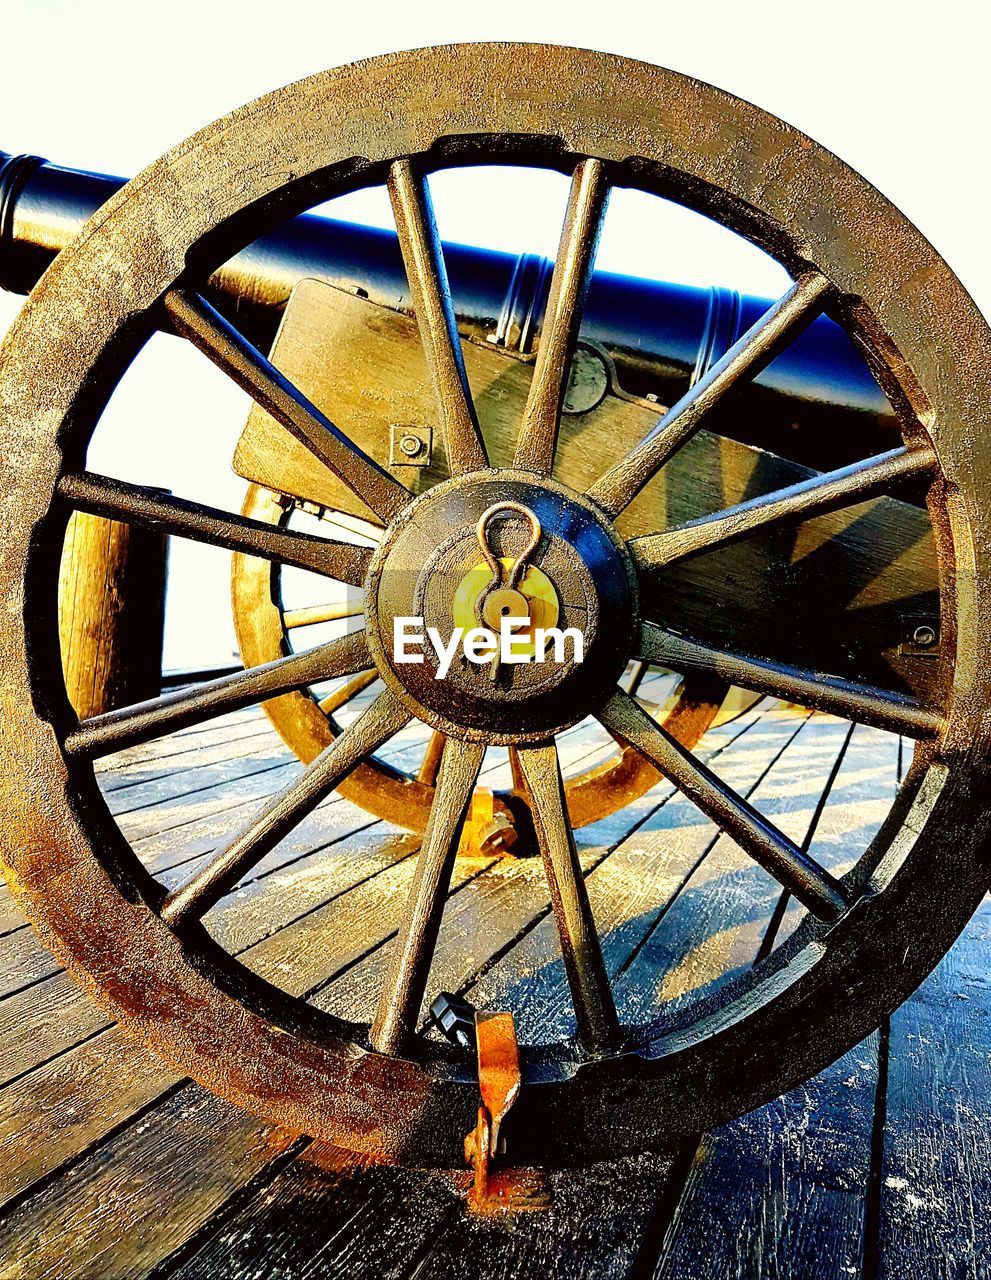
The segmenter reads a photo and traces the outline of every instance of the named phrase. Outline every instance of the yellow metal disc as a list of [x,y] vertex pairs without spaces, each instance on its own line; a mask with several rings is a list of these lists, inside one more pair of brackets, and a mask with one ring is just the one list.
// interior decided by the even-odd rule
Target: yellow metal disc
[[[528,566],[517,589],[527,600],[529,612],[530,626],[518,632],[514,640],[514,651],[519,654],[530,654],[534,652],[533,632],[538,628],[546,629],[556,625],[559,617],[559,603],[556,591],[550,579],[536,566]],[[477,601],[492,581],[492,569],[484,562],[479,562],[463,578],[455,594],[452,609],[454,624],[467,630],[479,626],[476,614]],[[514,557],[500,557],[500,563],[503,569],[503,575],[506,579],[515,562]]]

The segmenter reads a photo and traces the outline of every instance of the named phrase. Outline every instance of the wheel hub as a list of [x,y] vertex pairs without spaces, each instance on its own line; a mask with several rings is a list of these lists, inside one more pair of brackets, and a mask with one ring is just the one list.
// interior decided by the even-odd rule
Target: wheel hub
[[[583,718],[611,691],[631,652],[637,624],[636,582],[629,556],[608,523],[586,499],[556,483],[533,475],[505,471],[477,473],[436,486],[405,510],[387,531],[370,566],[367,600],[369,644],[383,680],[406,700],[418,717],[454,736],[503,743],[539,740]],[[520,620],[512,648],[518,661],[471,660],[459,640],[478,626],[496,632],[503,617]],[[449,663],[434,643],[431,632],[445,652],[456,641]],[[404,629],[413,638],[404,650],[397,640]],[[538,632],[553,629],[540,652]]]

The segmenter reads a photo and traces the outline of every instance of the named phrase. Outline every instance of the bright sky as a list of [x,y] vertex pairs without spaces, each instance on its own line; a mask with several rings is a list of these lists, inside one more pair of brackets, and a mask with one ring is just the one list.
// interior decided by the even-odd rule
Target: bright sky
[[[129,176],[209,120],[271,88],[329,66],[396,49],[462,40],[527,39],[595,47],[671,66],[750,99],[805,131],[856,167],[912,218],[952,265],[986,314],[991,314],[991,256],[987,248],[987,49],[991,26],[983,4],[946,0],[937,7],[912,0],[834,0],[823,6],[773,0],[671,4],[631,2],[592,6],[552,2],[506,9],[464,2],[344,4],[176,1],[165,6],[55,0],[6,0],[0,20],[5,55],[0,80],[0,150],[38,153],[64,164]],[[102,423],[90,465],[220,505],[239,506],[241,487],[228,470],[232,446],[246,414],[246,400],[197,354],[175,340],[159,339],[143,354],[123,383]],[[598,262],[601,268],[703,284],[723,283],[766,296],[780,292],[784,274],[760,252],[688,213],[646,197],[620,192],[613,202]],[[554,254],[566,186],[558,176],[450,173],[432,182],[442,235],[451,240]],[[222,660],[231,653],[226,556],[176,542],[172,553],[166,667]],[[388,206],[381,191],[342,201],[339,216],[390,226]],[[0,295],[0,332],[13,317],[20,301]]]

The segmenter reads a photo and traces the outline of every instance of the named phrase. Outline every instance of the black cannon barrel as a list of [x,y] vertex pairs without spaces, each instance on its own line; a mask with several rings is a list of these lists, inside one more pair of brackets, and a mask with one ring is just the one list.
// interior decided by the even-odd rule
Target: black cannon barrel
[[[821,316],[747,388],[721,408],[712,428],[822,469],[889,446],[896,423],[889,403],[841,326]],[[613,359],[622,389],[668,404],[699,378],[766,309],[769,301],[717,286],[698,288],[599,271],[593,277],[582,326],[582,338],[601,345]],[[246,247],[210,278],[211,296],[259,345],[267,348],[294,283],[314,276],[402,312],[413,308],[396,233],[304,213]],[[123,184],[124,179],[61,167],[35,157],[0,154],[0,287],[28,293],[56,254],[65,247],[89,217]],[[553,268],[548,259],[532,254],[518,255],[447,243],[443,248],[460,329],[464,335],[528,353],[538,340]]]

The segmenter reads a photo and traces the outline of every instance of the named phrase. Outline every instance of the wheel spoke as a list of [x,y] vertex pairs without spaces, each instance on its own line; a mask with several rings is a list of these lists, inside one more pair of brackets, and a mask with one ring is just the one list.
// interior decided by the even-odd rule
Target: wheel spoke
[[450,474],[483,469],[489,465],[467,378],[442,249],[426,178],[405,158],[391,164],[388,186],[420,334],[442,426]]
[[652,624],[643,624],[639,655],[685,674],[702,672],[715,675],[731,684],[764,694],[918,739],[937,735],[944,726],[943,715],[937,710],[922,706],[911,696],[803,669],[720,650],[665,630]]
[[901,447],[849,466],[809,478],[680,526],[631,540],[629,546],[641,566],[652,569],[675,563],[707,551],[726,546],[763,528],[802,521],[862,502],[886,491],[901,482],[933,472],[937,464],[934,452],[927,447]]
[[334,691],[319,701],[319,709],[329,716],[345,705],[375,682],[378,678],[378,669],[372,668],[357,675],[340,688]]
[[423,1000],[464,819],[484,756],[484,745],[449,739],[444,748],[435,794],[403,922],[399,929],[370,1037],[373,1048],[382,1053],[395,1054],[401,1051],[413,1034]]
[[818,918],[832,923],[849,905],[845,887],[816,863],[746,801],[657,724],[627,694],[618,690],[603,707],[599,717],[608,729],[631,744],[741,847],[748,854]]
[[79,510],[117,520],[145,526],[212,545],[305,569],[356,587],[362,585],[372,554],[369,548],[278,528],[266,523],[179,498],[164,496],[158,491],[90,473],[64,475],[59,482],[59,495]]
[[526,787],[520,764],[518,748],[511,745],[508,749],[508,762],[510,767],[511,785],[514,793],[521,796],[525,795]]
[[287,630],[314,625],[318,625],[348,619],[362,615],[364,610],[363,602],[345,601],[340,603],[310,606],[284,612],[283,623]]
[[180,691],[83,720],[67,737],[64,747],[69,754],[96,758],[293,690],[360,670],[370,659],[363,632],[356,632],[310,650],[200,684],[194,688]]
[[609,185],[603,162],[591,158],[580,161],[575,169],[544,321],[541,330],[537,356],[516,450],[515,467],[550,475],[552,471],[567,378],[594,266],[595,256],[608,203]]
[[611,515],[616,516],[630,503],[666,461],[698,431],[706,414],[733,388],[756,375],[822,311],[831,286],[821,274],[813,272],[799,278],[788,292],[766,312],[686,394],[670,408],[633,450],[599,479],[589,491],[589,496]]
[[164,307],[176,332],[187,338],[366,503],[386,524],[411,501],[411,495],[400,483],[360,449],[297,389],[283,374],[210,304],[197,294],[175,288],[165,296]]
[[636,696],[639,689],[643,681],[649,670],[650,664],[646,661],[639,661],[634,664],[626,691],[631,696]]
[[426,785],[434,785],[436,780],[446,741],[446,736],[439,731],[433,731],[428,742],[426,750],[418,772],[417,780]]
[[346,731],[337,738],[289,785],[265,803],[262,809],[219,854],[197,873],[167,896],[162,907],[162,917],[175,929],[200,918],[237,883],[240,878],[287,835],[366,757],[407,723],[411,717],[396,697],[387,690]]
[[590,1048],[603,1048],[617,1038],[619,1027],[612,994],[566,808],[557,750],[554,745],[519,748],[517,754],[549,886],[562,952],[576,1016],[579,1038]]

